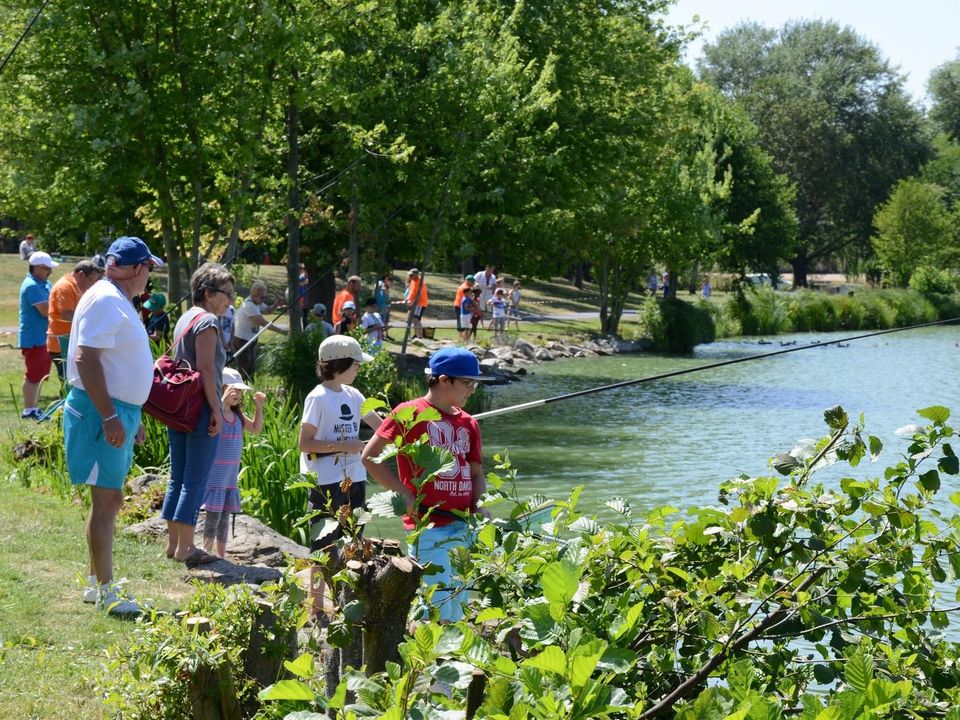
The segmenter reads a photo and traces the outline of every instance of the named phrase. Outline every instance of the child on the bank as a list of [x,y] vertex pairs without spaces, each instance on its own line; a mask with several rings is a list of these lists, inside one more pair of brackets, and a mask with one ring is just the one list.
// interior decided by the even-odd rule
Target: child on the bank
[[[299,434],[300,472],[316,476],[316,486],[309,491],[308,506],[310,513],[321,513],[311,523],[311,532],[318,523],[322,526],[326,517],[336,516],[341,507],[348,504],[352,508],[364,507],[366,473],[359,457],[365,444],[359,439],[361,405],[366,398],[350,385],[356,377],[360,363],[371,361],[372,357],[362,351],[360,344],[351,336],[335,335],[325,339],[319,346],[317,372],[321,382],[306,396]],[[323,613],[324,582],[319,578],[315,579],[312,565],[308,573],[309,585],[308,597],[312,616]],[[311,552],[316,554],[343,536],[339,525],[335,531],[311,541]],[[370,427],[377,430],[382,419],[373,411],[361,418]]]
[[482,323],[484,315],[481,300],[481,289],[478,287],[474,287],[471,292],[473,302],[472,315],[470,322],[471,335],[476,339],[478,325]]
[[[466,348],[450,346],[437,351],[429,359],[426,396],[400,404],[383,423],[363,451],[363,461],[370,474],[380,485],[401,495],[409,508],[421,518],[429,511],[430,526],[421,533],[417,542],[417,560],[438,566],[440,572],[429,576],[428,583],[440,586],[434,593],[432,601],[438,607],[441,622],[453,622],[463,617],[462,603],[464,590],[455,580],[449,554],[452,549],[469,544],[470,529],[459,513],[479,513],[489,518],[489,511],[477,506],[487,488],[482,466],[481,437],[477,421],[462,409],[480,382],[493,379],[482,375],[477,357]],[[445,448],[453,455],[452,469],[437,476],[421,488],[422,504],[416,507],[417,490],[412,480],[423,475],[424,469],[415,465],[407,455],[397,454],[395,463],[377,463],[376,460],[387,446],[401,437],[404,444],[415,442],[425,435],[432,446]],[[419,422],[414,427],[405,427],[394,418],[398,410],[411,407],[418,414],[432,408],[440,414],[438,419]],[[405,530],[413,530],[416,525],[414,516],[407,514],[403,520]]]
[[377,311],[377,303],[373,298],[369,298],[365,305],[365,312],[360,321],[361,327],[365,330],[369,344],[373,348],[375,352],[379,351],[382,347],[384,331],[384,325],[380,315]]
[[504,333],[506,328],[507,308],[507,303],[505,295],[505,289],[501,287],[496,289],[494,296],[490,303],[492,310],[492,327],[495,337],[498,337]]
[[244,383],[239,372],[231,368],[224,368],[222,378],[223,392],[222,396],[223,422],[215,457],[207,484],[202,508],[205,512],[203,535],[203,546],[206,551],[221,558],[225,555],[231,514],[242,511],[238,487],[238,477],[245,431],[255,435],[261,432],[263,425],[263,408],[266,397],[263,392],[254,393],[255,418],[251,419],[243,413],[243,392],[253,389]]
[[475,326],[473,322],[473,311],[475,307],[479,305],[477,297],[471,292],[465,292],[462,297],[459,311],[460,313],[459,324],[461,328],[461,338],[464,344],[468,343],[474,330]]

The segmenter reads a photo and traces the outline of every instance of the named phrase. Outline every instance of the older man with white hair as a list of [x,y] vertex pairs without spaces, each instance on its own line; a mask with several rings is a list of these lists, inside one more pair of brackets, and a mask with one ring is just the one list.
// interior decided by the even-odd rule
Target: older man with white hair
[[287,328],[275,325],[264,317],[264,313],[271,309],[265,302],[267,287],[261,280],[255,280],[251,285],[249,295],[235,312],[234,329],[232,344],[236,368],[247,382],[251,382],[255,374],[258,344],[257,338],[262,328],[267,328],[275,332],[286,334]]

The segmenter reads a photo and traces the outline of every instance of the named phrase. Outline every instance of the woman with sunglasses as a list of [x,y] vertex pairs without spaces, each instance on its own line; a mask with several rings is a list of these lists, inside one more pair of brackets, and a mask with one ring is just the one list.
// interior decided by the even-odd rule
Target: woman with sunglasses
[[222,375],[227,356],[219,333],[219,319],[235,299],[235,278],[221,264],[205,263],[191,277],[192,307],[181,316],[174,329],[176,361],[185,361],[200,372],[206,403],[192,432],[186,433],[168,428],[171,463],[171,475],[161,514],[168,527],[167,556],[190,566],[212,562],[218,559],[195,545],[194,530],[205,493],[207,480],[215,457],[222,423]]

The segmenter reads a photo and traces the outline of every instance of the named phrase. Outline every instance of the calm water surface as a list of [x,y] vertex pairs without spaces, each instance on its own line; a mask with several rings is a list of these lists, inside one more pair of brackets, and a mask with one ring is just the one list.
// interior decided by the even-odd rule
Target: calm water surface
[[[960,414],[960,327],[917,330],[850,343],[848,347],[822,347],[580,398],[480,421],[484,442],[485,468],[493,468],[492,454],[506,448],[520,475],[521,492],[563,499],[574,486],[585,485],[582,508],[598,509],[601,501],[617,495],[628,497],[637,512],[668,504],[682,508],[716,502],[718,483],[743,473],[753,475],[769,473],[768,458],[776,452],[789,451],[801,440],[826,435],[823,410],[839,403],[853,418],[864,412],[868,431],[884,440],[885,449],[878,464],[863,463],[856,471],[839,465],[818,475],[825,483],[844,475],[877,476],[907,445],[893,433],[900,426],[922,421],[915,410],[938,403]],[[776,337],[771,345],[759,345],[756,339],[738,339],[699,346],[691,356],[625,356],[578,359],[539,364],[523,382],[491,389],[492,409],[605,384],[736,357],[782,349],[779,343],[796,341],[800,345],[844,336],[840,334],[800,334]]]

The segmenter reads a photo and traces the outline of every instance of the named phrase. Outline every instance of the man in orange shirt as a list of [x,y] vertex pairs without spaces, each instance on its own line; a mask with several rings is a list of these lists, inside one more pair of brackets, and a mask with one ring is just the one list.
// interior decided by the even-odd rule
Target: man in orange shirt
[[59,342],[59,338],[70,334],[74,312],[83,293],[103,276],[103,271],[91,260],[82,260],[76,264],[72,272],[66,274],[53,285],[48,302],[48,326],[46,344],[49,353],[54,362],[59,377],[62,383],[64,378],[67,347]]
[[406,298],[409,306],[414,328],[415,337],[423,338],[423,331],[421,321],[425,309],[428,305],[428,289],[417,268],[412,268],[408,274]]
[[458,332],[462,331],[461,322],[461,306],[463,299],[465,293],[470,293],[475,283],[475,278],[473,274],[468,274],[458,288],[454,300],[454,312],[456,319]]
[[358,276],[352,276],[348,279],[346,287],[336,294],[332,307],[332,312],[331,316],[333,325],[336,326],[342,318],[342,311],[344,303],[350,301],[354,303],[354,307],[357,307],[359,302],[359,293],[362,288],[362,279]]

